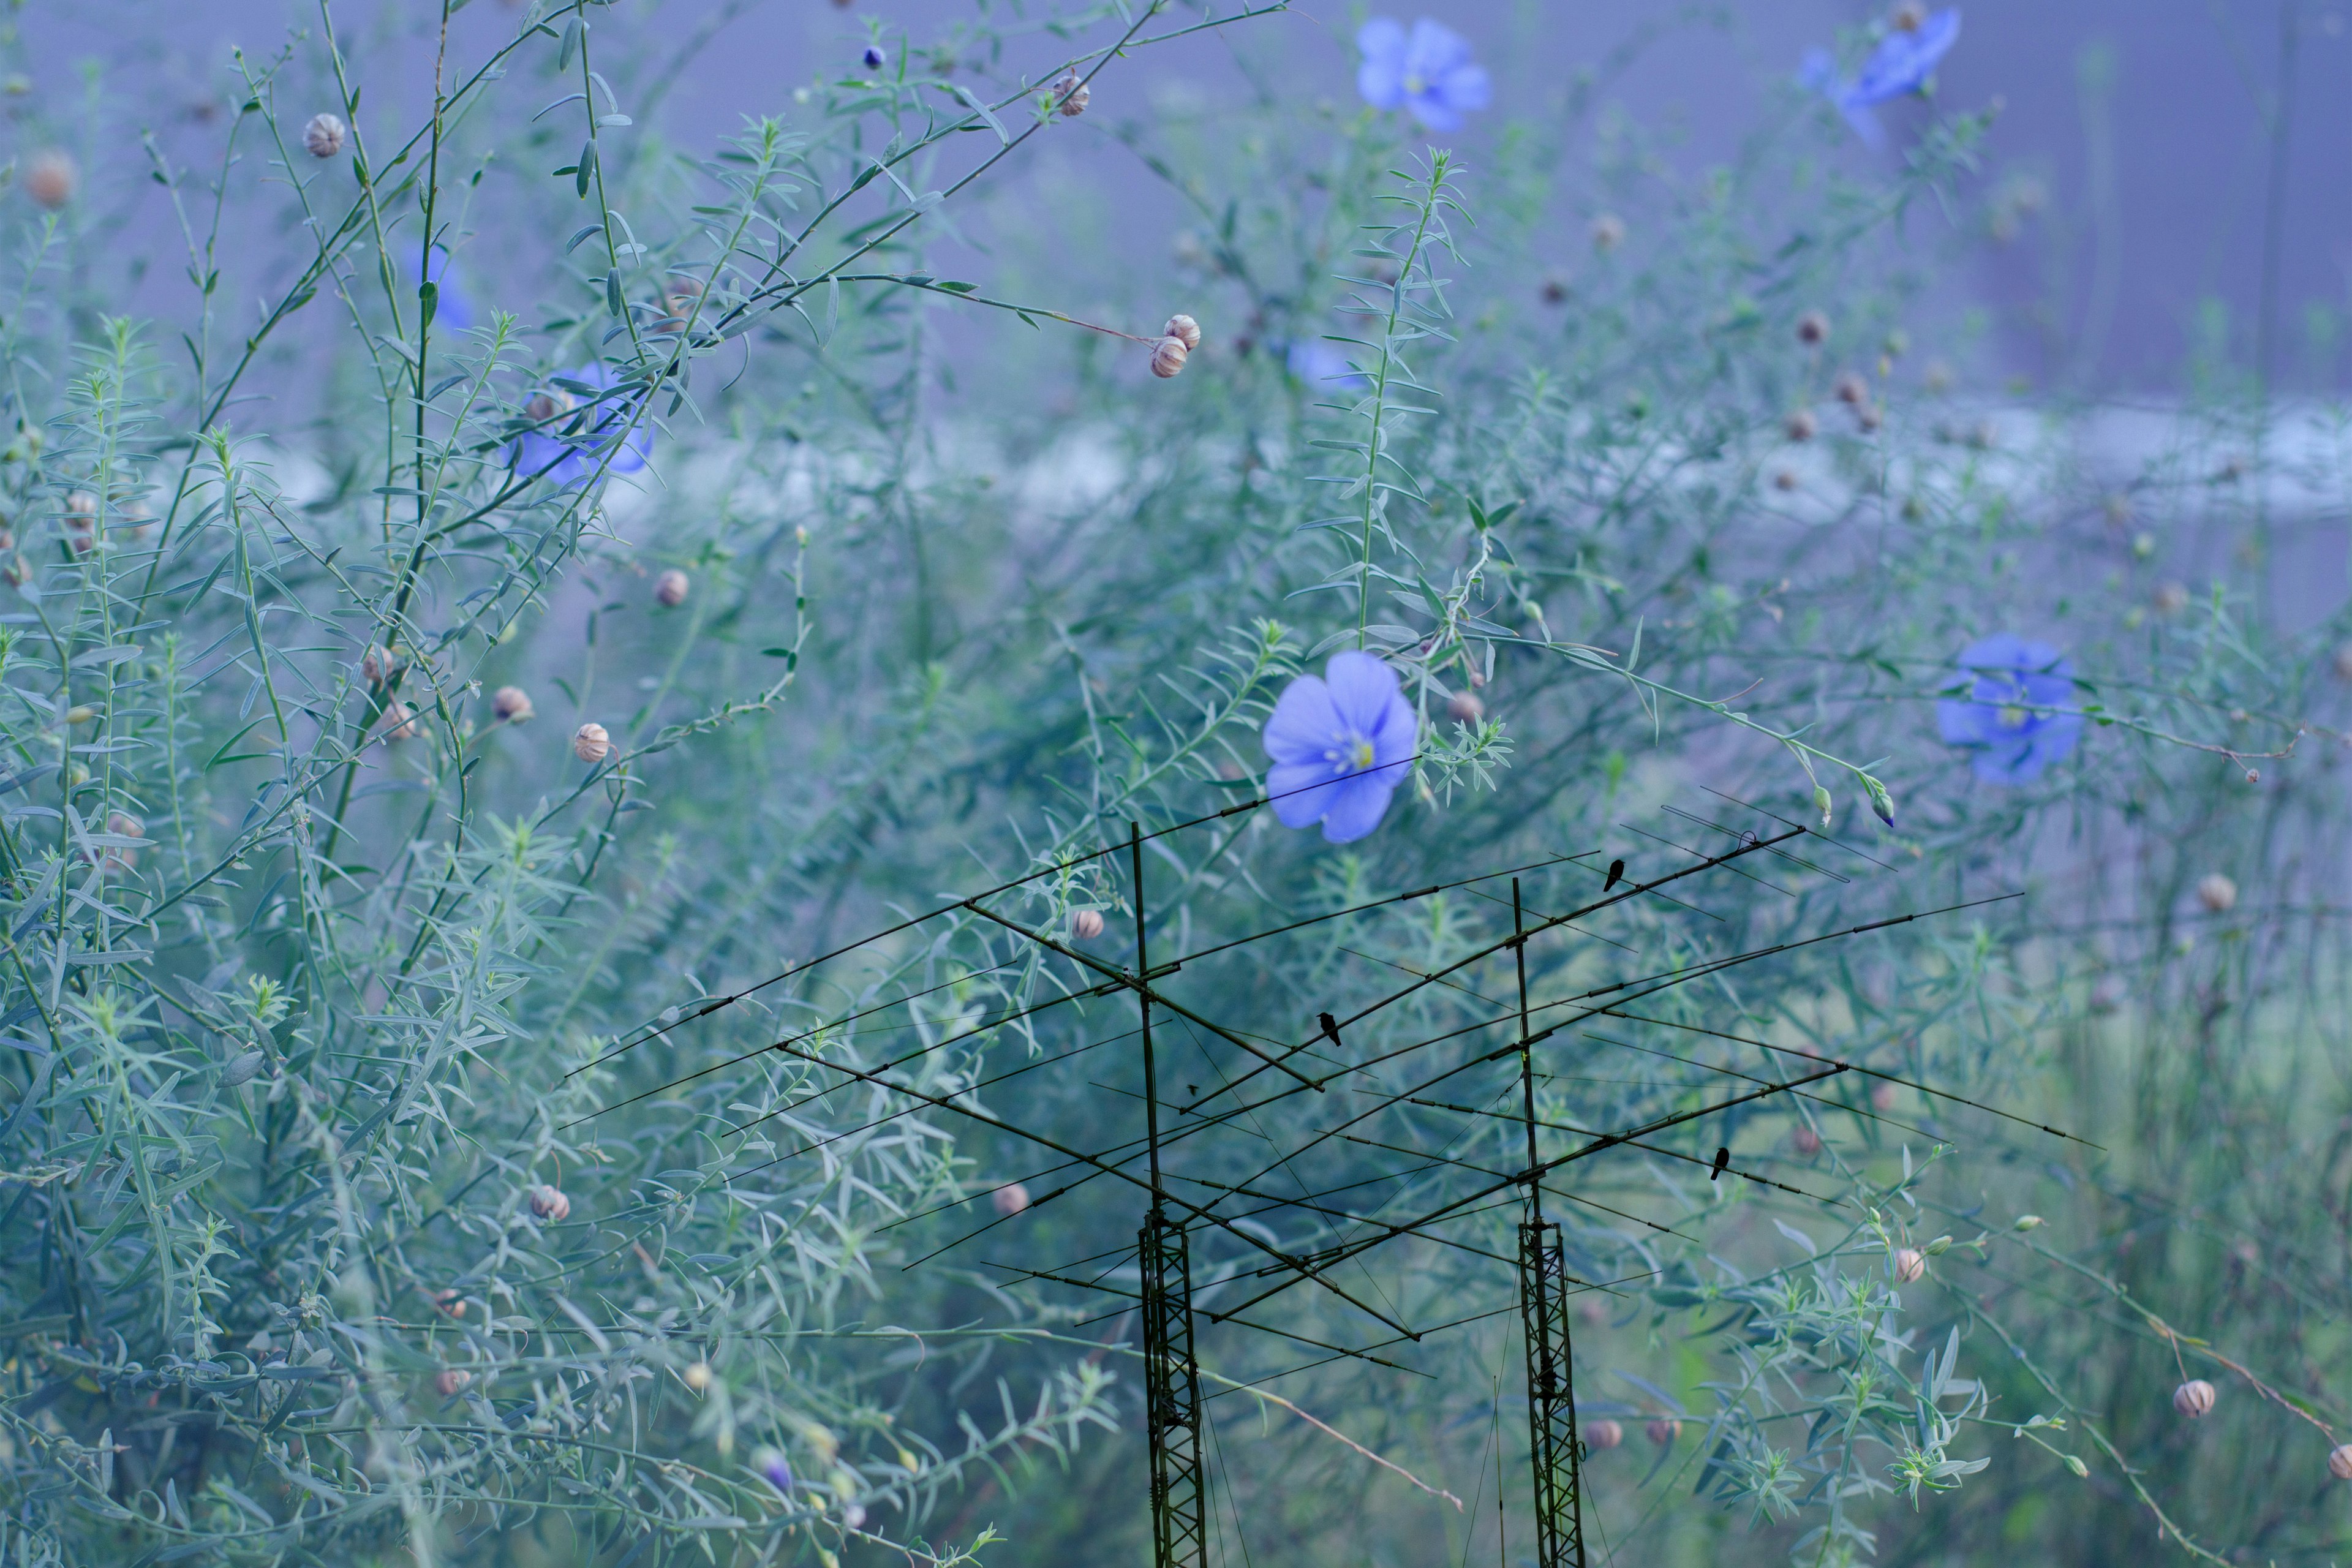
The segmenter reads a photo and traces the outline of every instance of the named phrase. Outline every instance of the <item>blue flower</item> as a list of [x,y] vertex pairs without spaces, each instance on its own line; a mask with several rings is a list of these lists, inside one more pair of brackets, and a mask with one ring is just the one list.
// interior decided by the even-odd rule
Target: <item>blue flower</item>
[[2080,713],[2047,710],[2071,708],[2075,697],[2070,664],[2053,646],[2004,633],[1985,638],[1966,648],[1958,660],[1962,674],[1975,677],[1968,697],[1940,700],[1937,706],[1938,729],[1946,743],[1973,750],[1976,775],[1992,784],[2027,784],[2075,749],[2084,724]]
[[754,1458],[761,1473],[779,1492],[789,1494],[793,1485],[793,1477],[785,1455],[772,1448],[762,1448]]
[[[613,388],[619,378],[602,363],[558,373],[551,386],[532,395],[525,411],[540,427],[523,434],[508,448],[508,464],[527,478],[544,478],[561,488],[586,482],[601,470],[623,474],[644,468],[652,448],[653,432],[629,397],[594,399],[593,392]],[[559,417],[576,407],[571,417]]]
[[1409,110],[1426,129],[1452,132],[1462,125],[1464,112],[1486,109],[1489,100],[1489,77],[1474,60],[1468,41],[1433,20],[1420,18],[1408,35],[1402,25],[1392,18],[1377,18],[1362,26],[1356,40],[1363,57],[1357,78],[1360,93],[1368,103],[1382,110]]
[[1321,822],[1327,841],[1342,844],[1363,837],[1376,828],[1415,752],[1418,723],[1393,669],[1371,653],[1345,649],[1330,658],[1324,676],[1301,675],[1286,689],[1265,724],[1262,741],[1274,763],[1265,784],[1276,816],[1286,827],[1302,828]]
[[1353,369],[1345,354],[1332,343],[1319,339],[1293,340],[1286,353],[1286,364],[1290,374],[1319,391],[1328,383],[1345,386],[1369,385],[1369,378]]
[[463,287],[461,275],[446,247],[436,246],[432,250],[426,271],[427,279],[436,286],[437,292],[434,322],[463,332],[475,324],[478,313],[471,299]]
[[1891,26],[1852,80],[1840,80],[1832,57],[1818,47],[1807,53],[1799,76],[1803,85],[1824,95],[1865,142],[1874,147],[1884,142],[1884,133],[1871,107],[1923,89],[1958,36],[1961,16],[1957,8],[1948,8]]

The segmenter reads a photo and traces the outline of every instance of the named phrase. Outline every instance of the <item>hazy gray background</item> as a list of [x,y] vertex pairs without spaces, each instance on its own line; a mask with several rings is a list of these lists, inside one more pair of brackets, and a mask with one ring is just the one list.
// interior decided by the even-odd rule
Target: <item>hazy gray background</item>
[[[1994,313],[1997,366],[2047,385],[2173,388],[2199,342],[2252,358],[2264,286],[2267,206],[2274,152],[2284,146],[2274,256],[2278,378],[2301,388],[2334,387],[2347,369],[2334,324],[2346,317],[2352,236],[2351,35],[2342,5],[2319,0],[1971,0],[1939,92],[1955,108],[2003,100],[1990,169],[2047,199],[2011,245],[1994,247],[1968,281]],[[1571,76],[1645,25],[1670,24],[1610,95],[1650,124],[1679,127],[1693,164],[1724,155],[1805,48],[1875,9],[1831,0],[1743,0],[1692,7],[1630,0],[1443,0],[1366,8],[1313,0],[1289,14],[1150,55],[1150,87],[1190,82],[1212,95],[1240,89],[1234,51],[1242,49],[1304,99],[1351,97],[1352,28],[1366,14],[1433,15],[1471,37],[1496,77],[1496,108],[1456,141],[1475,165],[1479,142],[1511,114],[1543,114]],[[31,92],[14,98],[17,147],[92,90],[183,157],[198,159],[223,122],[199,113],[231,92],[230,47],[268,53],[294,27],[319,28],[317,5],[290,0],[93,0],[72,5],[44,0],[21,18]],[[972,0],[894,0],[838,9],[827,0],[771,0],[744,6],[688,58],[653,119],[681,145],[698,149],[738,125],[740,115],[785,107],[792,89],[854,59],[869,19],[884,20],[926,44],[973,12]],[[370,119],[386,127],[426,100],[436,6],[419,0],[351,0],[334,11],[348,52],[366,62]],[[171,315],[181,256],[160,191],[123,201],[122,248],[158,247],[139,309]],[[719,0],[674,0],[655,9],[623,0],[607,29],[673,53],[696,44],[698,22],[737,8]],[[1045,153],[1057,177],[1094,175],[1107,203],[1144,202],[1129,156],[1100,136],[1060,136]],[[516,13],[500,0],[474,0],[455,22],[461,54],[511,28]],[[1138,242],[1164,247],[1166,226],[1131,225]],[[999,20],[1044,12],[992,0]],[[144,165],[133,137],[110,151]],[[1056,47],[1041,36],[1028,48],[1042,62]]]

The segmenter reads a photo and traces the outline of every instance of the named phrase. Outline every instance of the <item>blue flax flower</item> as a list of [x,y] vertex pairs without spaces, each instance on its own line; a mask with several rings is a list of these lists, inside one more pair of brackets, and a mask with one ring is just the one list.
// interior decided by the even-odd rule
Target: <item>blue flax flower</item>
[[1417,721],[1394,670],[1380,658],[1363,651],[1345,650],[1332,656],[1322,677],[1303,674],[1291,683],[1279,699],[1264,729],[1264,747],[1274,763],[1265,784],[1276,816],[1286,827],[1302,828],[1321,822],[1326,840],[1342,844],[1363,837],[1376,828],[1416,751]]
[[1384,110],[1407,110],[1428,130],[1451,132],[1460,128],[1465,113],[1487,107],[1490,87],[1487,72],[1475,62],[1468,41],[1433,20],[1422,17],[1408,33],[1401,22],[1382,16],[1364,24],[1356,38],[1362,56],[1358,79],[1360,94],[1370,105]]
[[1829,52],[1817,48],[1807,53],[1800,74],[1802,84],[1823,94],[1866,143],[1877,147],[1885,140],[1872,107],[1922,89],[1958,36],[1961,16],[1957,8],[1947,8],[1891,27],[1852,80],[1840,79]]
[[[543,477],[560,488],[583,483],[600,472],[626,473],[644,468],[651,451],[654,433],[640,416],[631,429],[633,410],[629,396],[597,398],[578,389],[609,390],[619,378],[602,363],[557,373],[553,384],[532,396],[525,410],[540,427],[522,435],[508,449],[509,465],[526,477]],[[559,416],[576,407],[569,418]]]
[[2053,646],[2004,633],[1985,638],[1966,648],[1958,660],[1962,674],[1975,678],[1968,697],[1940,700],[1937,706],[1938,729],[1945,742],[1974,751],[1974,771],[1980,779],[1999,784],[2021,784],[2037,778],[2048,765],[2065,758],[2078,743],[2084,721],[2079,712],[2036,711],[2074,706],[2074,689],[2070,663]]

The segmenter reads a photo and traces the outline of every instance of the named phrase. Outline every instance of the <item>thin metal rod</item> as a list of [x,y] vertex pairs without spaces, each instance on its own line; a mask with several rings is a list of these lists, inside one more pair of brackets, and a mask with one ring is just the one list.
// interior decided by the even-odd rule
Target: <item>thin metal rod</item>
[[1519,879],[1512,879],[1512,902],[1515,941],[1513,945],[1517,977],[1524,1113],[1527,1148],[1527,1167],[1530,1173],[1528,1191],[1531,1220],[1541,1223],[1540,1173],[1531,1048],[1523,910]]

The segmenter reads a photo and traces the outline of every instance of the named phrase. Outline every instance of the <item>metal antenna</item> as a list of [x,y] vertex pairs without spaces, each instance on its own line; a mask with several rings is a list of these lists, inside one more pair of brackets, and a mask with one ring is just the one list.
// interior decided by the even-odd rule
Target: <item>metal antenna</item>
[[1200,1429],[1202,1413],[1185,1230],[1168,1219],[1161,1174],[1156,1069],[1150,1024],[1145,889],[1139,824],[1130,823],[1130,862],[1151,1205],[1138,1241],[1142,1302],[1154,1568],[1207,1568],[1206,1487]]
[[1518,1267],[1529,1405],[1538,1568],[1587,1568],[1580,1513],[1580,1445],[1576,1427],[1564,1248],[1559,1226],[1543,1218],[1528,1008],[1525,938],[1519,882],[1513,879],[1514,951],[1517,982],[1523,1103],[1528,1157],[1528,1217],[1520,1226]]

